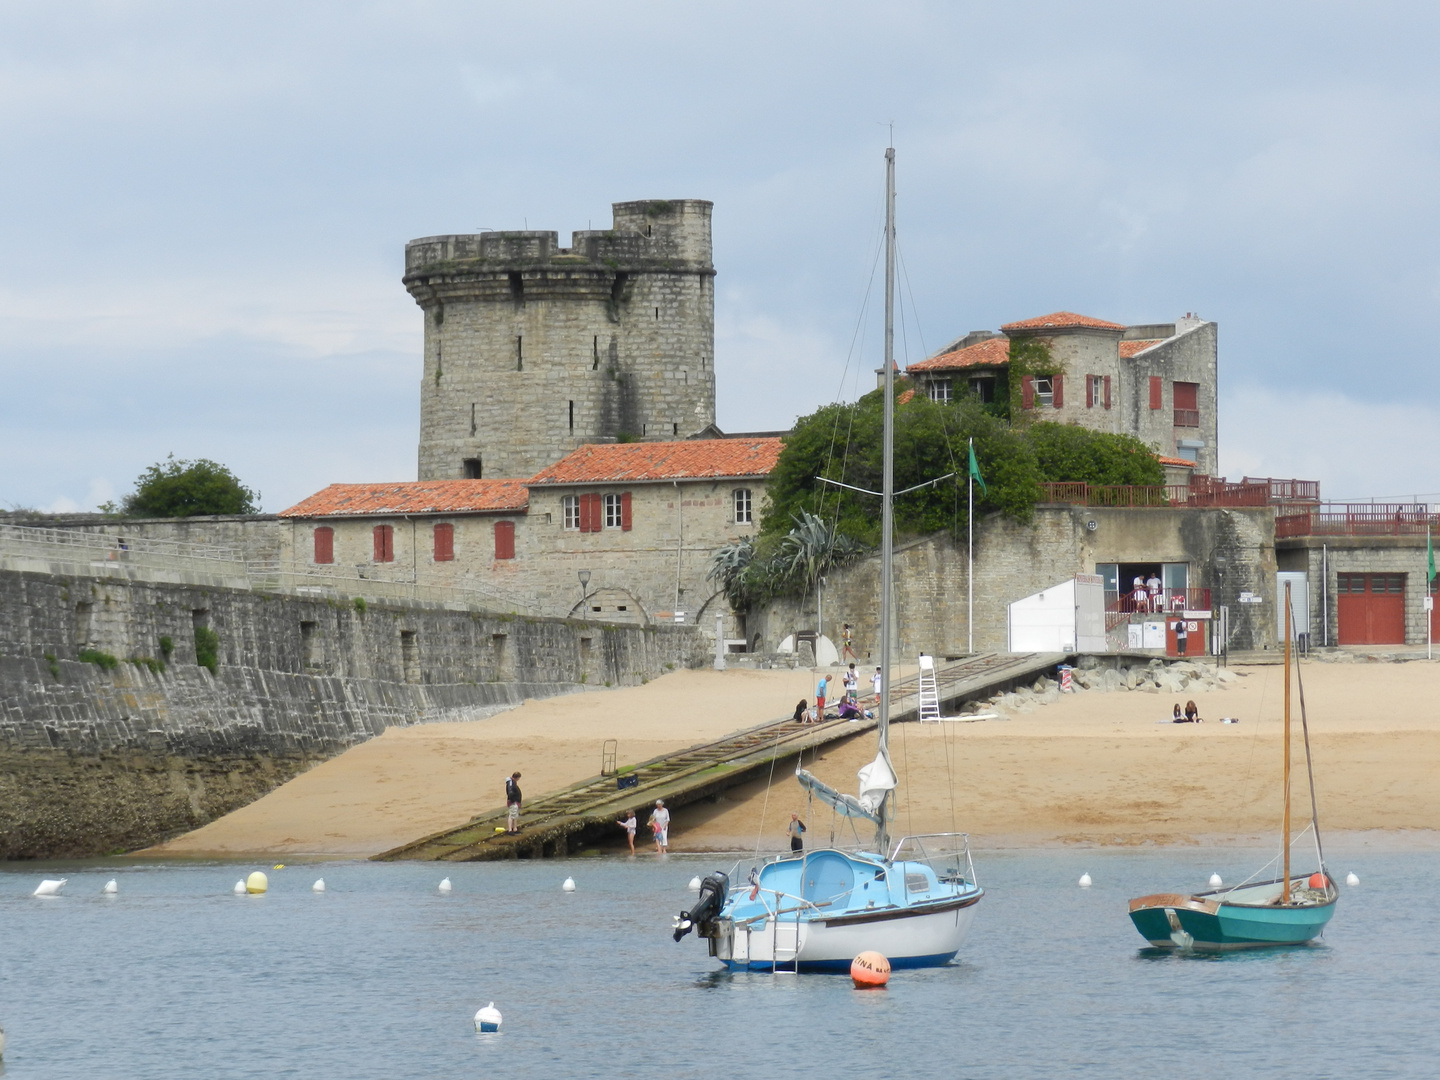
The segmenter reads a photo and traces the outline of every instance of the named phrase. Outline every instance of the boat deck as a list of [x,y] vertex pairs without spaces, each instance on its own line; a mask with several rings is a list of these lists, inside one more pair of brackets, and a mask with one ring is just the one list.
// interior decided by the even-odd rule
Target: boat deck
[[[374,856],[375,860],[462,861],[558,857],[603,838],[614,839],[616,819],[624,810],[663,799],[672,810],[714,795],[758,776],[780,760],[875,729],[876,720],[833,721],[803,726],[786,716],[629,767],[620,775],[598,775],[527,801],[519,834],[504,833],[506,809],[502,806],[466,822]],[[941,704],[954,704],[982,697],[1044,673],[1073,658],[1073,654],[1055,653],[1000,654],[987,652],[936,666],[936,678]],[[918,717],[918,674],[897,680],[892,688],[892,723]],[[634,776],[635,784],[620,789],[618,780]]]

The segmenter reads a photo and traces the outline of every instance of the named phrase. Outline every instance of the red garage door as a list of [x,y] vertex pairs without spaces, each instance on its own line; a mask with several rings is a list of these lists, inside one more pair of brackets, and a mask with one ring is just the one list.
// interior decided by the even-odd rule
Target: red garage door
[[1405,640],[1404,609],[1405,574],[1371,573],[1339,573],[1337,577],[1338,635],[1340,644],[1403,644]]

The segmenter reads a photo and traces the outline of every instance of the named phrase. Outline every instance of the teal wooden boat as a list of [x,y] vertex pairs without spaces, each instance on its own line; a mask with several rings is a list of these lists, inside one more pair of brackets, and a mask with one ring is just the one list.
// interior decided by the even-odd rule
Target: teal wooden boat
[[[1307,877],[1294,878],[1291,872],[1291,738],[1290,707],[1292,634],[1287,634],[1285,657],[1284,738],[1284,809],[1282,833],[1283,876],[1258,883],[1248,880],[1233,888],[1218,888],[1189,894],[1159,893],[1130,900],[1129,914],[1137,930],[1152,946],[1169,949],[1226,950],[1309,943],[1321,934],[1333,915],[1339,892],[1325,867],[1321,845],[1304,706],[1303,683],[1300,683],[1300,701],[1312,814],[1308,832],[1313,832],[1317,869]],[[1291,625],[1290,585],[1285,586],[1286,625]]]

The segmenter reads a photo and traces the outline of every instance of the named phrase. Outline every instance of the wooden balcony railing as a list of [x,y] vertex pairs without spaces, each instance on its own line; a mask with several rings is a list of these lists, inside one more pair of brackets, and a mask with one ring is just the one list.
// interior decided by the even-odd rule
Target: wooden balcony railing
[[1174,427],[1198,428],[1200,424],[1200,415],[1198,410],[1175,408],[1174,413]]
[[1431,513],[1427,504],[1320,504],[1312,508],[1286,511],[1276,518],[1276,539],[1312,536],[1423,536],[1428,530],[1440,536],[1440,514]]

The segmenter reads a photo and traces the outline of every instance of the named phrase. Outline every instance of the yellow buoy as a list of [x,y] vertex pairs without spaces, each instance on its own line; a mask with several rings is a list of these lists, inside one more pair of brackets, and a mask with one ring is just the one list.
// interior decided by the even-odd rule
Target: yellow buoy
[[251,894],[262,894],[266,892],[268,888],[268,879],[266,874],[261,871],[255,871],[248,876],[245,886],[247,892]]

